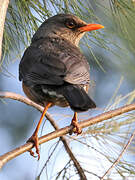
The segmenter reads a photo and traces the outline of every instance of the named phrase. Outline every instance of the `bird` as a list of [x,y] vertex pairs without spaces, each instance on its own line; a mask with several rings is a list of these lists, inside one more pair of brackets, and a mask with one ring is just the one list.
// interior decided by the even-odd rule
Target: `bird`
[[[26,49],[21,59],[19,66],[19,80],[22,81],[22,87],[24,92],[28,98],[38,104],[42,105],[44,108],[43,112],[36,128],[33,134],[28,140],[28,142],[33,142],[39,160],[40,156],[38,137],[38,132],[43,119],[49,107],[56,105],[61,107],[65,107],[69,106],[74,112],[74,115],[72,119],[71,124],[74,128],[74,133],[81,134],[82,131],[78,123],[77,114],[79,112],[87,111],[89,109],[96,108],[95,102],[90,98],[88,94],[88,90],[90,85],[90,67],[88,62],[86,58],[82,53],[79,48],[79,41],[84,35],[87,31],[97,30],[105,27],[100,24],[89,24],[82,20],[78,17],[72,14],[58,14],[51,17],[44,21],[35,33],[32,38],[30,46]],[[30,154],[34,157],[34,152],[30,149]]]

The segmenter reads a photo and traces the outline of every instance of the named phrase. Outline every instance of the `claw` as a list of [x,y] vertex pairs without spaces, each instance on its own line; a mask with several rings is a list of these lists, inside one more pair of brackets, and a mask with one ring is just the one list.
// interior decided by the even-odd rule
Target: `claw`
[[74,126],[73,132],[77,134],[78,135],[82,133],[82,130],[78,123],[79,122],[77,122],[73,120],[71,124]]
[[[39,146],[38,136],[34,134],[28,139],[27,143],[28,142],[32,142],[33,143],[36,150],[37,155],[38,155],[38,161],[40,159],[40,155]],[[37,156],[35,156],[33,151],[31,150],[33,149],[29,150],[31,156],[36,157],[37,157]]]
[[[82,130],[78,123],[77,116],[77,111],[76,113],[75,111],[74,116],[72,120],[71,125],[75,126],[74,127],[73,132],[77,134],[78,135],[82,133]],[[72,134],[71,132],[70,134]]]

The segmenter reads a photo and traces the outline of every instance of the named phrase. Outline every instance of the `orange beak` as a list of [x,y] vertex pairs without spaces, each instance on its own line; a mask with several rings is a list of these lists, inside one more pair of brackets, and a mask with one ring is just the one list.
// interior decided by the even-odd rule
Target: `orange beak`
[[85,32],[89,31],[96,30],[103,28],[104,28],[104,26],[99,24],[88,24],[82,27],[78,28],[81,32]]

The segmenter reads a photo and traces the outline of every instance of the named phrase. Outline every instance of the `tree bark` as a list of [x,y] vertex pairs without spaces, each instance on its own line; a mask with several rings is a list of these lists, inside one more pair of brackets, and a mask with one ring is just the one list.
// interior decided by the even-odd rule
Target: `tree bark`
[[0,59],[1,61],[2,53],[2,42],[3,38],[4,26],[6,14],[9,2],[9,0],[0,0]]

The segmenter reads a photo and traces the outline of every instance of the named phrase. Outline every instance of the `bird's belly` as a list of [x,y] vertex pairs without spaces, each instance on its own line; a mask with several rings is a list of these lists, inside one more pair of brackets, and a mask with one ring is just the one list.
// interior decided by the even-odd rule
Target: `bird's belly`
[[[52,103],[52,106],[55,105],[62,107],[66,107],[70,105],[69,104],[65,98],[62,93],[59,93],[61,92],[55,89],[57,88],[52,88],[44,86],[38,85],[40,86],[31,87],[27,87],[23,82],[23,89],[28,98],[40,105],[45,106],[48,102]],[[88,91],[88,84],[87,86],[83,85],[82,86],[87,93]]]
[[48,102],[52,102],[53,105],[58,105],[56,106],[64,107],[69,106],[69,105],[64,96],[61,94],[55,91],[46,89],[43,89],[43,92],[45,96],[45,100]]
[[47,104],[45,103],[51,102],[53,107],[53,105],[56,105],[62,107],[64,107],[69,106],[68,102],[66,100],[63,95],[58,93],[55,91],[48,89],[50,90],[46,89],[37,88],[33,88],[27,87],[23,82],[22,87],[23,85],[23,90],[27,97],[38,104],[43,105],[41,106],[45,106]]

